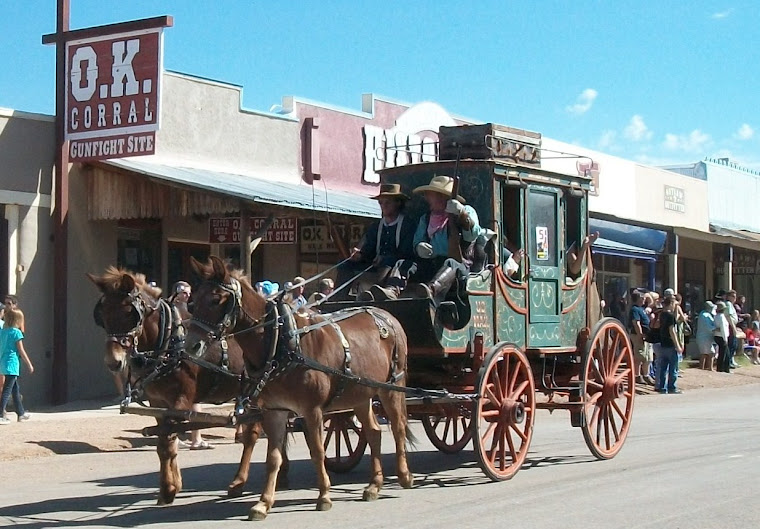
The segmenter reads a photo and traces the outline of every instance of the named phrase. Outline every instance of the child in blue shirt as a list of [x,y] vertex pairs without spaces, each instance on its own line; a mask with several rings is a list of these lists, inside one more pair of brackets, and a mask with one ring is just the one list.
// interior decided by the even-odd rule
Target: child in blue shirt
[[20,365],[19,356],[23,359],[27,366],[30,373],[34,373],[34,368],[23,346],[23,340],[24,336],[21,330],[24,326],[24,315],[19,309],[7,309],[5,316],[5,325],[0,331],[0,371],[5,377],[0,404],[2,415],[0,419],[0,425],[7,424],[11,422],[6,416],[6,406],[12,394],[19,422],[30,419],[30,414],[24,410],[18,380],[20,373]]

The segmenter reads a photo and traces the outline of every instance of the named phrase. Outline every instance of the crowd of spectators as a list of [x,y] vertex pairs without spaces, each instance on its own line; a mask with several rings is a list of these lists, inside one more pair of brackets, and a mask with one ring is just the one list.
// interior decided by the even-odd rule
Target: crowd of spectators
[[678,375],[683,373],[680,367],[686,345],[694,339],[699,356],[699,368],[729,373],[740,366],[735,359],[737,351],[747,356],[753,364],[760,365],[760,311],[755,310],[750,313],[745,310],[745,296],[738,296],[735,290],[725,291],[719,290],[714,298],[705,302],[701,312],[693,317],[683,309],[683,298],[668,287],[661,296],[656,292],[640,289],[631,289],[628,305],[623,299],[609,314],[619,319],[628,327],[634,352],[634,368],[637,384],[653,386],[660,393],[674,394],[683,393],[677,386]]

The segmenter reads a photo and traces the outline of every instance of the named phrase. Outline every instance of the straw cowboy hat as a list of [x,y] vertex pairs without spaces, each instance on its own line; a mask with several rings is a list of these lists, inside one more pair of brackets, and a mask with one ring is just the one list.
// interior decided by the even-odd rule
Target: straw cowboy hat
[[[414,193],[423,193],[428,191],[442,194],[450,198],[452,198],[454,179],[449,176],[439,175],[441,176],[434,176],[428,185],[418,187],[413,190]],[[457,194],[456,198],[460,203],[465,203],[465,199]]]
[[401,186],[398,184],[381,184],[380,189],[380,193],[376,196],[370,197],[371,199],[378,200],[382,198],[392,198],[404,200],[409,200],[410,197],[405,194],[401,192]]

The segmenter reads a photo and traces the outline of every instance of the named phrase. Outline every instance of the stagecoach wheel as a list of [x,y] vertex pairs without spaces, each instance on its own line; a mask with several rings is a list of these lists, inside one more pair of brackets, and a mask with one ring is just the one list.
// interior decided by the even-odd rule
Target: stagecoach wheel
[[479,466],[489,478],[495,481],[507,480],[513,477],[521,467],[526,458],[532,436],[535,411],[535,387],[531,368],[526,355],[515,346],[508,344],[499,344],[491,351],[478,372],[477,385],[479,395],[473,420],[473,430],[474,444]]
[[599,459],[611,459],[619,452],[627,436],[631,421],[635,394],[635,382],[633,350],[627,334],[619,321],[613,318],[604,318],[595,325],[586,346],[582,384],[584,411],[581,427],[586,444],[594,456]]
[[325,465],[328,471],[339,473],[349,472],[359,464],[368,444],[361,427],[358,423],[352,411],[343,413],[327,415],[324,419],[324,433]]
[[431,443],[441,452],[445,454],[455,454],[463,450],[472,438],[471,419],[471,410],[458,406],[444,406],[442,415],[423,415],[422,422],[424,429]]

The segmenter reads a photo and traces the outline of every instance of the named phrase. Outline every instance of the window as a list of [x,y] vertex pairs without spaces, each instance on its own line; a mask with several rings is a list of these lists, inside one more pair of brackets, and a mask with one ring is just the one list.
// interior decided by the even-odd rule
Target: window
[[[502,217],[501,228],[502,226],[502,243],[495,246],[513,253],[518,250],[524,248],[522,225],[521,195],[522,189],[517,187],[513,187],[502,185],[502,201],[501,205]],[[506,261],[503,250],[499,262],[502,267]],[[517,280],[523,275],[516,272],[511,278]]]

